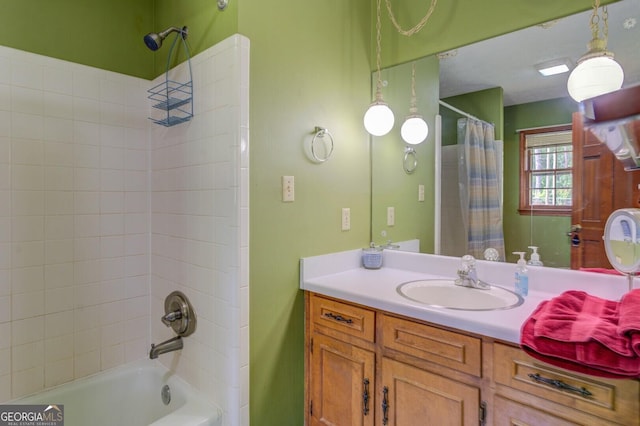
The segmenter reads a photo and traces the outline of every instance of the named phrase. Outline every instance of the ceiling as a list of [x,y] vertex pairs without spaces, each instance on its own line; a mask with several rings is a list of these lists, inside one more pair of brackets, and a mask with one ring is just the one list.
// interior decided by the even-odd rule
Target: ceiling
[[[591,40],[590,22],[592,10],[543,24],[440,54],[440,97],[443,98],[500,86],[504,91],[504,106],[513,105],[568,96],[566,85],[569,73],[546,77],[540,76],[534,65],[558,59],[568,58],[573,68],[578,58],[588,51],[586,44]],[[640,0],[624,0],[608,5],[608,50],[615,54],[615,58],[623,68],[625,75],[623,88],[640,83]]]

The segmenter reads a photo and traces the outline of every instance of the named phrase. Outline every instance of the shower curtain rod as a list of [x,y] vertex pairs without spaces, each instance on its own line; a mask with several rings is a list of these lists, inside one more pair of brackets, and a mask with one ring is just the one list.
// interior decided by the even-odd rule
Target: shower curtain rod
[[439,100],[439,104],[453,111],[469,118],[487,123],[485,120],[482,120],[472,115],[453,106],[441,100]]

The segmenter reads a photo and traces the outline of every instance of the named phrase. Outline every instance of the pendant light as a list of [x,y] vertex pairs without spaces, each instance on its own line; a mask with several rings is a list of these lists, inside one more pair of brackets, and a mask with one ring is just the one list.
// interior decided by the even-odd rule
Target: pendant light
[[367,132],[374,136],[381,136],[385,135],[393,128],[394,122],[394,116],[392,111],[384,101],[381,93],[382,85],[380,66],[381,60],[380,56],[381,44],[381,0],[377,0],[377,17],[376,30],[377,34],[376,41],[376,58],[377,74],[376,93],[374,102],[370,105],[364,116],[364,125]]
[[[606,6],[602,8],[602,18],[599,14],[600,0],[595,0],[590,24],[592,33],[592,39],[587,45],[589,51],[578,60],[578,64],[569,77],[567,84],[568,91],[571,97],[578,102],[620,89],[624,79],[624,73],[622,68],[614,59],[614,54],[606,50],[608,34],[608,15]],[[602,37],[600,35],[600,20],[603,24]]]
[[428,126],[422,117],[423,116],[417,114],[417,105],[415,87],[415,61],[412,65],[411,90],[411,99],[409,112],[410,116],[407,116],[401,128],[401,137],[406,143],[414,145],[423,142],[426,138],[428,134]]

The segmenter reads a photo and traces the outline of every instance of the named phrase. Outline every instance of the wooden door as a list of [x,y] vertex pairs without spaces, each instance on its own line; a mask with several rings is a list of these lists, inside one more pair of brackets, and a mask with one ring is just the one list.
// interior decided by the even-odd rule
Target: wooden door
[[374,422],[375,353],[320,334],[313,334],[313,343],[310,349],[311,376],[310,381],[310,425],[321,425],[372,426]]
[[476,426],[480,424],[480,392],[478,388],[464,384],[388,358],[382,358],[382,378],[378,398],[377,416],[381,419],[381,424],[391,426],[430,426],[434,425],[443,426]]
[[573,195],[572,226],[570,238],[571,250],[571,269],[590,268],[612,268],[606,255],[602,238],[607,219],[612,212],[621,208],[640,207],[638,187],[640,172],[636,171],[631,172],[625,171],[621,162],[617,160],[611,151],[588,130],[584,129],[581,113],[573,113]]

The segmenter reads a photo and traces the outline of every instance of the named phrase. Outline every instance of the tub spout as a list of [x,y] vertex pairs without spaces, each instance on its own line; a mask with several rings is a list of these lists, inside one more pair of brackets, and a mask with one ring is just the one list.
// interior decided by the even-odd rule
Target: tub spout
[[183,348],[183,344],[181,336],[177,336],[156,345],[151,343],[151,349],[149,354],[150,359],[155,359],[161,354],[162,354],[182,349]]

